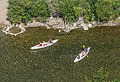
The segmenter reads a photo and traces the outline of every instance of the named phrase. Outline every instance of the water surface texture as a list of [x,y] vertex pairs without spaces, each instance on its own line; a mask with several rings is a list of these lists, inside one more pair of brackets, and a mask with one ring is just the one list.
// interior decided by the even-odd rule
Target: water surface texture
[[[103,67],[109,74],[108,78],[110,79],[108,80],[113,80],[116,78],[120,77],[120,27],[101,27],[97,28],[92,28],[87,31],[80,29],[73,30],[69,33],[59,33],[58,30],[50,29],[50,30],[43,28],[32,28],[26,29],[26,31],[22,34],[18,35],[17,37],[9,35],[5,35],[0,29],[0,82],[87,82],[85,81],[85,77],[86,75],[89,79],[93,77],[93,76],[100,67]],[[46,41],[50,38],[55,39],[59,39],[59,41],[55,44],[46,48],[35,50],[30,50],[30,46],[31,47],[37,44],[41,41]],[[73,63],[74,59],[82,50],[82,45],[84,45],[87,47],[91,47],[90,54],[89,52],[88,57],[86,57],[82,60],[76,63]]]

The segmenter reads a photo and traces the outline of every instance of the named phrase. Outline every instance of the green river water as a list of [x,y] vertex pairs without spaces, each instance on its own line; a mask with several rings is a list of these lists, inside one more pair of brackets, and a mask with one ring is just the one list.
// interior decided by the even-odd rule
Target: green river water
[[[103,67],[109,74],[108,73],[108,78],[109,80],[113,80],[120,77],[120,27],[95,27],[97,28],[92,28],[87,31],[85,31],[81,29],[72,30],[71,32],[67,33],[59,33],[58,30],[52,29],[49,30],[44,28],[28,28],[24,33],[17,36],[13,36],[4,34],[1,30],[0,28],[0,82],[86,82],[85,80],[85,76],[89,77],[87,78],[89,79],[93,78],[93,76],[99,68]],[[30,50],[30,47],[35,45],[39,43],[41,41],[47,41],[48,39],[49,38],[56,39],[60,40],[57,43],[51,46],[42,49],[34,50]],[[88,57],[86,57],[82,60],[76,63],[73,63],[74,59],[82,50],[82,45],[84,45],[87,47],[91,46],[91,49],[88,55]]]

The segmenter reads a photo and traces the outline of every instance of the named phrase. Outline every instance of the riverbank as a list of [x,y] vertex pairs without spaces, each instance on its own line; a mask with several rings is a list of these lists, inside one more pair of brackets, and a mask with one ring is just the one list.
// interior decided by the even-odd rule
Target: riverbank
[[[100,22],[94,21],[90,22],[90,21],[86,23],[83,18],[84,17],[79,17],[77,21],[73,23],[64,23],[64,21],[60,18],[59,17],[55,18],[51,16],[50,18],[45,21],[47,22],[42,23],[44,22],[39,22],[35,21],[27,23],[26,25],[22,24],[22,23],[18,25],[19,24],[14,25],[16,24],[12,24],[7,21],[6,20],[7,16],[6,15],[7,11],[7,7],[8,3],[6,2],[9,0],[1,0],[0,6],[1,4],[0,10],[3,11],[0,15],[0,17],[3,17],[1,18],[0,19],[0,24],[2,24],[2,26],[0,26],[1,27],[5,27],[1,30],[6,34],[8,34],[16,36],[22,33],[24,33],[26,28],[35,27],[46,27],[48,29],[54,28],[55,29],[60,29],[59,32],[62,31],[66,32],[70,32],[71,30],[79,28],[84,30],[88,30],[90,28],[94,28],[100,26],[98,27],[105,26],[120,26],[120,17],[116,18],[118,19],[108,21],[106,22]],[[15,29],[20,31],[17,32],[17,33],[13,31],[11,31]]]
[[[80,28],[84,30],[89,30],[87,29],[92,28],[104,26],[120,26],[120,17],[115,20],[113,20],[106,22],[98,22],[94,21],[94,22],[85,23],[82,17],[80,17],[80,19],[76,22],[74,23],[64,24],[64,21],[59,18],[54,18],[52,17],[48,19],[48,22],[43,23],[34,21],[30,23],[28,23],[25,25],[21,23],[22,24],[18,24],[14,25],[15,24],[9,25],[2,25],[2,27],[5,27],[1,30],[6,34],[8,34],[16,36],[22,33],[24,33],[26,28],[35,27],[46,27],[46,29],[50,29],[52,28],[56,29],[60,29],[59,32],[63,31],[65,32],[69,32],[74,29]],[[16,32],[10,30],[15,29],[18,30],[16,29],[20,30],[20,31],[16,33]]]

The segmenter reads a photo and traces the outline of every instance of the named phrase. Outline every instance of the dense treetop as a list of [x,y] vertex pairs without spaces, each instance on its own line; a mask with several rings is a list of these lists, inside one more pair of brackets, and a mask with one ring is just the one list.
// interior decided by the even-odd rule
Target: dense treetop
[[45,21],[51,14],[55,16],[53,17],[60,17],[66,22],[74,22],[79,18],[77,17],[82,16],[86,22],[91,21],[107,21],[118,17],[119,15],[120,17],[120,0],[16,0],[9,0],[8,12],[7,17],[8,15],[8,20],[12,23],[26,23],[30,21],[36,20],[37,21]]

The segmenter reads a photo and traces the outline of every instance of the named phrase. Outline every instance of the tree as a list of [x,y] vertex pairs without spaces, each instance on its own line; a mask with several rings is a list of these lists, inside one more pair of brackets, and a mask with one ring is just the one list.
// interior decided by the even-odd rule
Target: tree
[[64,21],[69,22],[74,22],[75,21],[77,17],[76,16],[73,8],[76,6],[78,6],[78,0],[59,0],[59,11]]
[[90,10],[90,6],[89,3],[84,0],[59,0],[58,2],[57,0],[57,5],[54,5],[55,8],[54,9],[56,8],[57,12],[58,11],[65,22],[75,22],[79,16],[83,16],[85,20],[86,18],[87,21],[91,20],[92,16],[92,14]]
[[50,10],[53,17],[60,17],[59,6],[59,0],[48,0],[47,3],[48,1],[48,5]]
[[119,16],[120,16],[120,0],[113,0],[112,3],[114,9],[114,13],[113,17],[116,18]]
[[116,79],[111,82],[120,82],[120,79]]
[[54,17],[61,17],[65,22],[66,23],[74,22],[80,17],[78,16],[82,16],[86,22],[93,21],[99,21],[101,22],[110,20],[116,18],[120,15],[120,0],[17,0],[19,1],[13,0],[9,0],[8,12],[7,17],[8,15],[8,20],[12,23],[26,23],[30,21],[36,20],[37,21],[46,21],[47,18],[50,17],[51,13]]
[[99,21],[107,21],[113,18],[114,14],[114,9],[110,0],[98,0],[96,4],[95,3],[96,9],[96,13],[98,22]]
[[96,9],[95,3],[96,4],[98,0],[87,0],[85,1],[89,2],[90,8],[90,10],[92,14],[92,20],[97,20],[97,16]]
[[33,20],[42,21],[43,21],[48,17],[50,16],[50,12],[48,7],[48,3],[47,5],[46,0],[17,0],[19,1],[13,0],[9,0],[8,11],[8,15],[7,13],[8,19],[11,23],[16,23],[14,24],[19,23],[23,22],[21,23],[26,23]]
[[80,8],[80,12],[79,10],[81,16],[85,18],[83,19],[87,22],[92,20],[93,18],[93,16],[91,10],[91,5],[89,4],[90,3],[85,0],[80,0],[79,4],[80,2],[79,6]]

